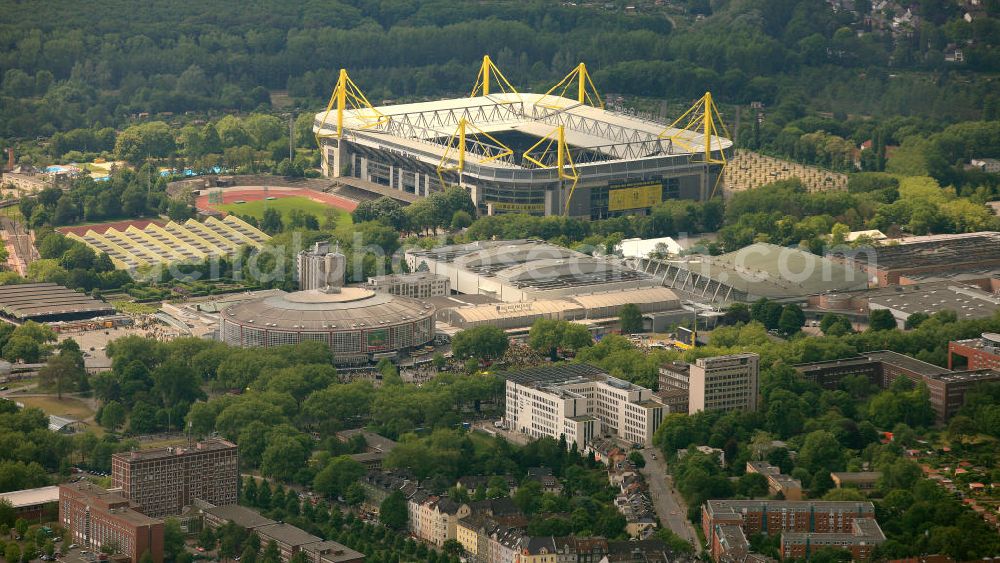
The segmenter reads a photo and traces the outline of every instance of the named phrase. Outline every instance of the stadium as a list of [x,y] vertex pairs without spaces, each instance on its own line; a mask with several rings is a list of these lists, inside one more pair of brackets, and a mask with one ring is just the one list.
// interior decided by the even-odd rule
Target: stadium
[[668,199],[706,200],[714,194],[733,145],[708,93],[670,126],[605,109],[583,63],[546,94],[518,93],[486,56],[470,97],[373,107],[343,69],[327,110],[316,115],[313,128],[322,153],[324,174],[330,177],[349,177],[424,197],[449,185],[459,185],[469,191],[481,214],[521,213],[570,216],[595,219],[646,212],[655,204]]
[[432,305],[410,298],[378,293],[363,288],[343,288],[335,291],[318,289],[272,295],[231,305],[222,310],[220,317],[220,337],[227,344],[244,347],[266,347],[293,344],[308,340],[322,341],[331,348],[335,364],[342,366],[361,365],[384,358],[395,358],[402,352],[425,345],[435,338],[434,309]]

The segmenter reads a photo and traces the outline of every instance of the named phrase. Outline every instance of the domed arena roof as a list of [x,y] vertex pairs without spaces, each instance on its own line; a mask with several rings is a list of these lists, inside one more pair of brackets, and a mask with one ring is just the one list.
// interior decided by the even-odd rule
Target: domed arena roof
[[387,326],[410,322],[433,316],[435,308],[431,305],[411,298],[373,292],[362,288],[343,288],[337,293],[316,289],[271,296],[256,300],[235,304],[221,311],[223,318],[228,321],[276,330],[346,330]]

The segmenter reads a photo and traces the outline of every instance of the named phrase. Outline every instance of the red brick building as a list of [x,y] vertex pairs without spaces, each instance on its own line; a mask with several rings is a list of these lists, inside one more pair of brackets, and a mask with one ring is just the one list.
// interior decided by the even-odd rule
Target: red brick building
[[196,498],[218,506],[236,504],[238,500],[239,468],[237,445],[224,440],[216,439],[197,443],[192,447],[172,447],[117,453],[112,456],[112,482],[114,487],[121,488],[121,495],[137,504],[144,514],[155,517],[179,514]]
[[709,539],[712,554],[716,561],[729,560],[734,557],[740,560],[744,559],[749,548],[745,538],[760,533],[770,535],[781,534],[782,558],[806,558],[816,549],[825,546],[833,546],[851,550],[858,560],[866,558],[874,547],[884,541],[885,537],[874,518],[874,505],[870,502],[836,501],[709,500],[702,507],[702,525],[705,537]]
[[964,358],[965,368],[969,370],[991,369],[1000,371],[1000,334],[990,333],[984,333],[981,338],[949,342],[948,355],[948,369],[956,369],[955,355]]
[[116,553],[129,558],[135,563],[148,551],[156,563],[163,563],[164,537],[164,527],[163,522],[138,512],[135,505],[118,493],[114,493],[85,481],[59,485],[59,523],[67,529],[72,542],[96,551],[109,547]]
[[852,561],[864,561],[869,559],[875,547],[885,541],[885,537],[881,529],[873,518],[857,518],[852,521],[851,532],[847,533],[816,533],[790,532],[782,534],[780,552],[783,559],[808,559],[815,551],[827,547],[837,549],[846,549],[852,553]]

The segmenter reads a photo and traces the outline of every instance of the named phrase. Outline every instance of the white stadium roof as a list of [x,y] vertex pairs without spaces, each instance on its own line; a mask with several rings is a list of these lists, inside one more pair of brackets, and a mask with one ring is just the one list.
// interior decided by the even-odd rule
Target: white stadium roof
[[[380,124],[371,109],[349,109],[344,111],[344,129],[368,136],[387,135],[393,143],[425,151],[434,146],[443,156],[445,148],[444,142],[456,132],[458,119],[463,117],[477,128],[490,134],[505,131],[519,131],[535,137],[545,137],[559,124],[564,124],[567,144],[577,148],[594,149],[615,159],[624,157],[609,150],[612,145],[646,143],[641,150],[649,152],[649,143],[661,144],[662,154],[678,155],[703,152],[704,148],[703,137],[698,133],[670,128],[663,124],[594,107],[563,97],[530,93],[506,93],[472,97],[380,106],[374,109],[385,118]],[[322,137],[336,134],[336,111],[324,112],[316,114],[316,129],[325,124],[319,132]],[[730,139],[712,136],[712,151],[727,149],[733,145]],[[490,166],[521,167],[502,160],[493,160]],[[668,138],[674,135],[682,141],[672,145]]]

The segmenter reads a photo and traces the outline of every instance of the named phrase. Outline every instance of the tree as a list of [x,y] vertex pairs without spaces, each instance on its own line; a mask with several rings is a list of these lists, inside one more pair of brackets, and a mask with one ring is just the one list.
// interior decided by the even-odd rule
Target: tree
[[641,312],[637,305],[629,303],[623,306],[619,312],[619,318],[621,326],[621,330],[623,334],[631,334],[638,333],[643,331],[643,321]]
[[282,232],[284,229],[282,218],[280,212],[270,206],[264,212],[260,223],[260,227],[265,233],[273,235]]
[[86,373],[82,366],[78,364],[75,358],[70,354],[63,353],[49,358],[48,362],[39,371],[39,381],[42,386],[56,391],[58,400],[61,400],[63,392],[75,388],[77,383]]
[[313,487],[318,492],[334,498],[345,494],[348,487],[364,475],[365,469],[363,465],[347,456],[339,456],[331,459],[327,464],[316,476],[313,481]]
[[461,555],[465,551],[462,545],[457,539],[450,539],[445,541],[442,547],[443,552],[449,555],[453,556],[457,556]]
[[452,341],[452,347],[455,357],[460,359],[471,358],[482,360],[497,358],[501,357],[506,351],[509,345],[508,337],[502,329],[494,326],[485,325],[464,330],[456,334]]
[[769,492],[767,478],[759,473],[753,472],[749,472],[739,477],[736,488],[740,495],[752,499],[766,496]]
[[799,306],[794,304],[789,304],[784,307],[778,322],[779,329],[786,335],[791,335],[799,332],[805,323],[805,315]]
[[198,535],[198,545],[207,550],[211,550],[215,548],[217,541],[217,539],[211,527],[205,526]]
[[841,470],[844,462],[844,450],[834,435],[826,430],[817,430],[806,435],[799,456],[797,466],[802,467],[811,473],[823,470],[828,472]]
[[148,158],[163,158],[169,156],[175,148],[174,138],[170,127],[162,121],[155,121],[131,126],[118,135],[115,145],[115,151],[116,157],[134,164],[138,164]]
[[399,490],[394,491],[381,503],[379,517],[380,522],[389,528],[397,531],[401,531],[406,529],[408,521],[408,515],[407,502],[405,497]]
[[164,556],[167,561],[176,561],[178,556],[184,551],[184,533],[181,528],[179,521],[175,518],[167,518],[164,523]]
[[826,313],[822,318],[820,322],[820,329],[824,335],[831,336],[842,336],[851,332],[853,328],[849,319],[845,316],[832,313]]
[[277,545],[275,541],[271,539],[268,543],[260,559],[260,563],[280,563],[280,553]]
[[0,498],[0,527],[5,526],[9,527],[14,525],[16,518],[16,512],[10,500],[5,498]]
[[348,486],[344,494],[345,502],[350,506],[358,506],[362,504],[367,496],[364,488],[360,482],[355,481]]
[[889,330],[897,328],[897,323],[891,311],[887,309],[876,309],[869,312],[869,327],[871,331],[876,331]]
[[641,453],[637,451],[634,451],[629,454],[628,458],[630,462],[638,468],[644,468],[646,463],[645,459]]
[[118,401],[110,401],[102,407],[99,419],[101,426],[111,431],[115,431],[124,424],[126,412],[123,406]]
[[930,315],[921,311],[909,315],[905,321],[904,328],[907,330],[912,330],[917,328],[924,322],[930,318]]

